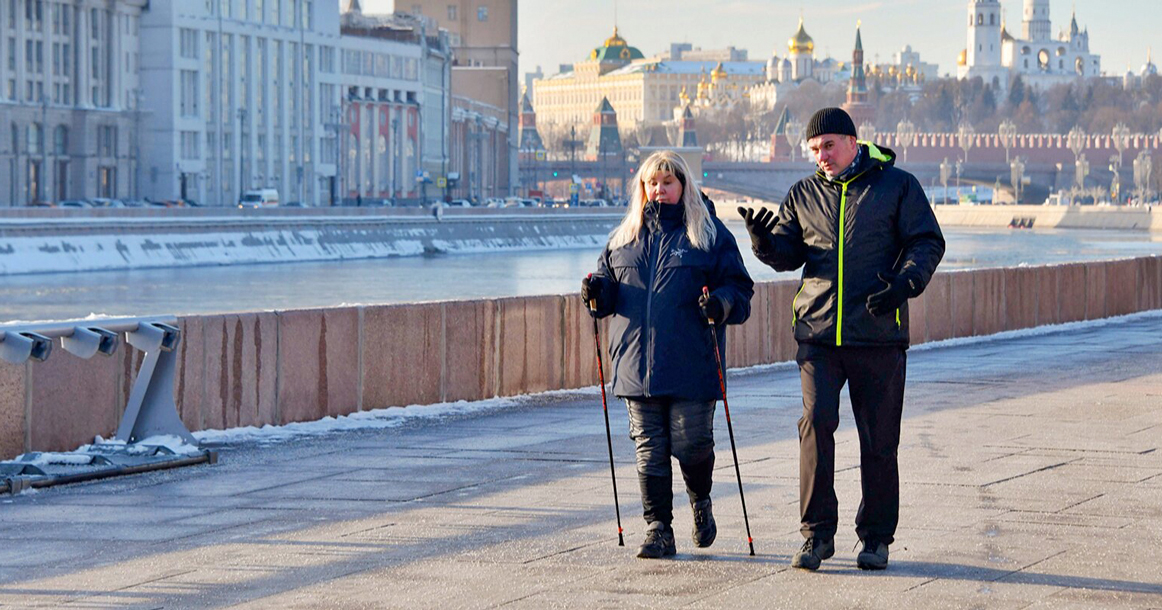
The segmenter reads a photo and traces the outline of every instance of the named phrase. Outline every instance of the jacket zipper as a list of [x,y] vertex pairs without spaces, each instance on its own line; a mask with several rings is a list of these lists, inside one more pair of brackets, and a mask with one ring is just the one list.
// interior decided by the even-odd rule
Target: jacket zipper
[[838,302],[836,326],[836,346],[842,346],[842,330],[844,306],[844,258],[845,236],[846,198],[848,186],[872,169],[868,168],[845,182],[841,182],[841,197],[838,228]]
[[652,298],[657,280],[658,269],[660,265],[661,235],[651,235],[651,244],[654,249],[654,261],[650,269],[650,279],[647,291],[646,325],[643,333],[646,343],[646,360],[647,366],[645,374],[645,394],[649,396],[650,378],[653,367],[654,343],[651,336],[653,331],[652,316]]

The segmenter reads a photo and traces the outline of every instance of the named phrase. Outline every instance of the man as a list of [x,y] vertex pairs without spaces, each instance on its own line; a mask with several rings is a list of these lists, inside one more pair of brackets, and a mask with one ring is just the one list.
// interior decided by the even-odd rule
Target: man
[[841,108],[824,108],[812,117],[804,133],[819,170],[792,187],[777,214],[741,208],[757,259],[781,272],[804,267],[801,285],[792,305],[795,337],[799,345],[796,358],[800,368],[804,411],[799,423],[801,532],[807,540],[793,558],[793,567],[813,570],[833,555],[839,508],[834,490],[834,433],[838,427],[840,390],[848,382],[860,444],[862,499],[856,518],[856,532],[864,545],[856,560],[861,569],[885,569],[899,518],[898,449],[909,338],[907,300],[921,294],[944,254],[945,241],[921,185],[913,175],[894,167],[894,152],[857,141],[855,123]]

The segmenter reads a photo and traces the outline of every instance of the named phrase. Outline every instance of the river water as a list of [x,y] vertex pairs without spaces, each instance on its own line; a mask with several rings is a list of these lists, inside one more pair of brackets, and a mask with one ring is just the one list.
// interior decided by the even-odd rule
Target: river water
[[[599,251],[592,249],[536,251],[505,251],[485,254],[424,256],[369,260],[9,276],[0,278],[0,322],[74,319],[96,314],[123,316],[216,313],[325,307],[346,304],[377,304],[567,293],[579,290],[579,280],[594,269]],[[941,269],[969,269],[1109,259],[1162,254],[1162,235],[1140,232],[1084,230],[995,230],[953,228],[945,230],[948,247]],[[798,277],[798,273],[777,273],[757,261],[751,253],[745,231],[740,223],[729,223],[741,245],[748,270],[757,281]]]

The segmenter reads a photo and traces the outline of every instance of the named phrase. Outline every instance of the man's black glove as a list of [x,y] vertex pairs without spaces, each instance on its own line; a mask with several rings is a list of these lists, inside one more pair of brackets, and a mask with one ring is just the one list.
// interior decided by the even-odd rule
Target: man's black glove
[[698,303],[702,314],[709,322],[716,324],[722,324],[725,317],[725,310],[723,302],[720,297],[708,294],[703,294],[699,299]]
[[757,249],[763,245],[766,237],[772,234],[777,224],[777,216],[773,211],[764,207],[758,209],[739,206],[738,210],[744,221],[752,242],[752,246]]
[[596,310],[600,308],[600,301],[609,286],[609,282],[604,277],[590,275],[582,280],[582,284],[581,297],[591,315],[596,315]]
[[885,285],[884,289],[869,296],[866,305],[869,312],[876,317],[892,312],[902,306],[916,291],[914,280],[903,275],[892,276],[879,272],[878,277]]

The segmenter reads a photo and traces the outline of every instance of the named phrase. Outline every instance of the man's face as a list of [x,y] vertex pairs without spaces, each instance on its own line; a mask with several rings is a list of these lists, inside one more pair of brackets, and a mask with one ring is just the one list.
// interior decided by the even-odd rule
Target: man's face
[[824,134],[808,140],[808,146],[817,164],[827,175],[832,177],[838,175],[848,168],[856,156],[857,146],[856,138],[851,136],[832,134]]

